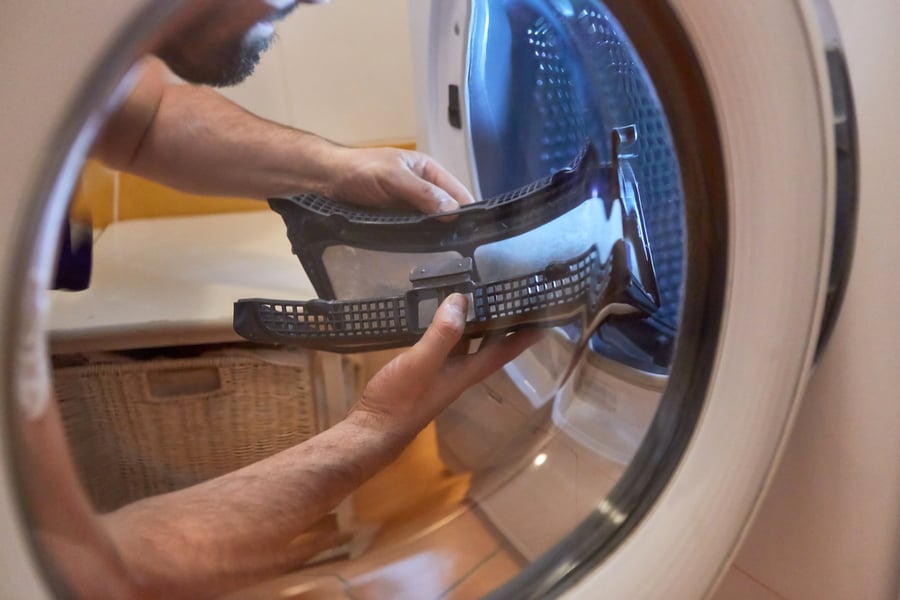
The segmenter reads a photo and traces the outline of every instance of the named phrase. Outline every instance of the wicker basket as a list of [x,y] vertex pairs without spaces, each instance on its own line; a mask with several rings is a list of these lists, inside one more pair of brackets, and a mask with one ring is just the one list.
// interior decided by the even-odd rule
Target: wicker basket
[[185,487],[236,469],[310,438],[321,429],[322,417],[313,390],[310,355],[304,352],[288,353],[233,349],[217,351],[192,358],[105,361],[55,368],[55,387],[70,446],[84,485],[98,510],[108,511],[135,500]]

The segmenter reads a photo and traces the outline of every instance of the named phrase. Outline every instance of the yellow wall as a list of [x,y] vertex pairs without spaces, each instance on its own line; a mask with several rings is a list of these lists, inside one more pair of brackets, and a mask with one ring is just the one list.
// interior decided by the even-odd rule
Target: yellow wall
[[[248,211],[269,209],[266,202],[258,200],[202,196],[184,193],[136,176],[111,170],[94,160],[89,160],[84,166],[69,215],[75,220],[84,223],[90,222],[94,228],[103,228],[117,220]],[[398,143],[391,146],[414,149],[414,143]]]
[[89,161],[84,167],[70,214],[77,221],[91,223],[94,228],[104,228],[113,221],[166,216],[177,216],[267,209],[267,203],[255,200],[198,196],[181,192],[136,176],[111,170],[96,161]]

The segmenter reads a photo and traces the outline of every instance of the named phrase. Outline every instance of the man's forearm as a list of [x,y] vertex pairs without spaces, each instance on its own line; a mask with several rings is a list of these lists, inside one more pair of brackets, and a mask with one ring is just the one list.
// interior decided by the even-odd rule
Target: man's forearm
[[392,461],[414,434],[389,432],[363,413],[351,413],[345,420],[308,441],[250,466],[187,489],[139,501],[103,517],[123,556],[134,572],[135,579],[152,594],[163,593],[194,597],[222,590],[297,566],[317,552],[318,548],[305,546],[300,536],[362,483]]
[[335,158],[341,147],[318,136],[264,120],[248,112],[212,89],[185,85],[167,85],[163,91],[157,111],[129,163],[124,169],[185,191],[201,194],[263,198],[305,191],[327,193]]

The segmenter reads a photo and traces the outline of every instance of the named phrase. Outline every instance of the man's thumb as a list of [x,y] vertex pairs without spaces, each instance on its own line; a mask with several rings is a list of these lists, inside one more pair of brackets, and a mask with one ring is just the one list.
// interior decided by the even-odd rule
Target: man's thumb
[[444,362],[451,351],[461,338],[465,327],[468,302],[466,296],[454,292],[440,306],[436,312],[431,323],[422,338],[413,347],[409,352],[413,355],[413,362],[417,364],[417,368],[425,372],[437,371]]

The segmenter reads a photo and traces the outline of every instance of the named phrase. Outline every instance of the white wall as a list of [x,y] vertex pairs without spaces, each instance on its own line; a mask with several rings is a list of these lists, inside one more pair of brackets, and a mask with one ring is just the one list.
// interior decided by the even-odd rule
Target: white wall
[[302,128],[346,144],[366,144],[414,140],[415,135],[408,5],[407,0],[333,0],[324,5],[301,5],[278,26],[279,40],[266,54],[256,73],[242,85],[224,93],[263,117]]

